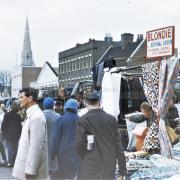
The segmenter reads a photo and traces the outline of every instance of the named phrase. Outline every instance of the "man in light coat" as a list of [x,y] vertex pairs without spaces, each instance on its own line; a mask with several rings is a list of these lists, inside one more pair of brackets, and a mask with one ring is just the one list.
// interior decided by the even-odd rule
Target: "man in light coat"
[[38,91],[32,88],[23,88],[20,92],[19,101],[20,99],[20,105],[21,107],[26,109],[26,116],[23,127],[22,132],[19,143],[18,151],[13,171],[13,176],[19,179],[48,179],[48,162],[47,141],[47,137],[46,120],[44,115],[37,103]]

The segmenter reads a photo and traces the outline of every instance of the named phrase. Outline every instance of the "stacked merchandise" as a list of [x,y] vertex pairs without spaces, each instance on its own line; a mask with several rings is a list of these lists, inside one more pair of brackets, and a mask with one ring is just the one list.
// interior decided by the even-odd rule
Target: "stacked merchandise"
[[175,174],[180,174],[180,161],[175,160],[171,159],[169,159],[160,155],[155,154],[150,157],[150,160],[153,165],[153,167],[147,168],[142,168],[137,171],[133,174],[131,176],[131,180],[136,180],[151,179],[162,180],[167,179],[174,175]]
[[174,158],[178,160],[180,160],[180,142],[178,143],[177,144],[173,146],[173,150]]
[[154,164],[149,160],[149,156],[150,157],[148,153],[143,151],[139,151],[137,152],[126,152],[125,154],[127,162],[126,167],[127,165],[127,169],[129,173],[132,171],[136,171],[143,168],[149,168],[154,167]]

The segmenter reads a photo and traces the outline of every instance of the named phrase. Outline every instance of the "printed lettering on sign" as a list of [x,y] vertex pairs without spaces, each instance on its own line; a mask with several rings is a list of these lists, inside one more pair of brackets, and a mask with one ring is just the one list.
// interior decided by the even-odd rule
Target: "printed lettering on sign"
[[174,38],[175,28],[174,26],[170,26],[168,27],[159,29],[151,31],[149,31],[146,33],[147,45],[147,58],[167,57],[175,55],[174,54]]

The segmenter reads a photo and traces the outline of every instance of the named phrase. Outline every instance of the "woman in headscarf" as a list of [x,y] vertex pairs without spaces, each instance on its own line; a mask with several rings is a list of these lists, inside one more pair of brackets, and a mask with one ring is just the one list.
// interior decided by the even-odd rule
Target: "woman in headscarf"
[[79,118],[77,114],[78,106],[78,105],[77,101],[73,99],[69,99],[66,103],[64,107],[65,114],[63,115],[57,123],[55,127],[54,132],[52,137],[51,150],[51,157],[53,160],[57,154],[57,156],[59,173],[59,179],[74,179],[77,173],[77,156],[75,148],[76,125],[76,123]]

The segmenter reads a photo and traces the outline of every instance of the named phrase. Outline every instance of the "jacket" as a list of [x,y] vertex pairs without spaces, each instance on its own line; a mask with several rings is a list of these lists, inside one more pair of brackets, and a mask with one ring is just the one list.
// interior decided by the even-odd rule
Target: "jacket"
[[75,148],[76,127],[76,122],[77,122],[79,118],[77,114],[76,113],[66,112],[65,113],[58,121],[53,134],[51,148],[51,155],[52,159],[57,155],[59,170],[59,171],[61,178],[70,179],[75,177],[77,170],[77,154]]
[[[89,110],[85,115],[81,117],[78,123],[77,127],[76,148],[78,153],[81,158],[81,168],[80,172],[79,179],[115,179],[116,161],[117,159],[119,164],[119,169],[120,175],[126,175],[126,165],[125,156],[123,150],[122,151],[121,137],[118,131],[118,125],[115,118],[107,113],[100,109]],[[93,135],[94,137],[93,150],[87,150],[87,135]]]
[[2,130],[1,129],[4,116],[4,113],[2,109],[0,109],[0,143],[4,142],[3,141],[3,137]]
[[12,110],[8,112],[4,115],[4,119],[3,120],[1,129],[3,133],[3,135],[6,140],[13,141],[18,141],[20,137],[22,128],[21,123],[21,118],[19,114],[17,114],[17,111],[13,110]]
[[48,177],[48,161],[47,142],[47,138],[46,121],[45,117],[43,113],[40,109],[38,105],[37,104],[27,109],[26,113],[27,115],[25,119],[23,127],[21,136],[20,138],[18,150],[13,171],[13,176],[20,179],[25,179],[25,173],[27,174],[36,175],[37,180],[38,179],[47,179]]
[[52,165],[51,166],[50,150],[50,146],[52,137],[53,131],[58,120],[61,116],[61,115],[57,113],[52,109],[45,109],[43,112],[45,116],[47,125],[47,138],[48,142],[47,140],[48,146],[48,163],[49,171],[51,171]]

